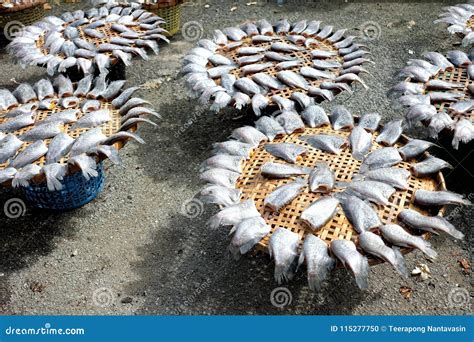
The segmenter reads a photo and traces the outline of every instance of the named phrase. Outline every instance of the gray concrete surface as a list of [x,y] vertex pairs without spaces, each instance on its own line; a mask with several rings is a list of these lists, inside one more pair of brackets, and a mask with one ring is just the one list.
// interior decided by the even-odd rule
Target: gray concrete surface
[[[209,154],[209,145],[226,138],[233,128],[243,125],[250,119],[234,119],[236,112],[229,110],[219,117],[209,113],[186,96],[182,81],[177,76],[181,56],[194,45],[178,34],[168,46],[163,46],[161,54],[147,62],[136,60],[126,73],[129,86],[158,81],[162,83],[160,89],[140,90],[140,95],[153,103],[163,116],[158,129],[142,128],[140,134],[148,141],[146,146],[129,145],[122,151],[126,168],[109,167],[106,188],[97,200],[78,210],[65,213],[51,213],[28,207],[24,216],[14,220],[8,219],[0,211],[0,313],[9,314],[327,314],[471,314],[470,299],[466,291],[471,290],[469,274],[464,274],[457,260],[471,257],[468,241],[472,238],[473,209],[450,210],[452,220],[468,237],[463,241],[456,241],[443,235],[431,239],[440,257],[435,263],[427,262],[418,251],[405,257],[410,271],[419,263],[428,263],[432,277],[424,282],[415,276],[405,281],[384,264],[371,268],[369,291],[359,291],[350,275],[344,270],[337,271],[324,291],[315,294],[308,290],[303,272],[287,286],[293,300],[283,308],[276,308],[270,301],[271,292],[278,286],[273,279],[273,263],[266,255],[246,256],[235,262],[227,254],[228,229],[214,230],[207,228],[205,222],[217,209],[207,206],[194,218],[184,217],[182,207],[199,192],[198,166]],[[432,24],[442,6],[452,2],[339,2],[289,3],[281,7],[264,3],[248,7],[244,2],[210,1],[208,9],[201,4],[183,9],[183,23],[197,21],[203,26],[205,35],[215,29],[263,17],[273,21],[283,17],[293,19],[319,19],[338,28],[350,28],[355,34],[366,21],[375,21],[380,29],[380,38],[367,43],[377,64],[369,68],[374,77],[366,77],[370,90],[357,89],[353,96],[341,95],[335,102],[345,104],[356,114],[372,111],[379,111],[386,120],[403,114],[392,108],[387,92],[394,83],[393,75],[407,60],[429,50],[445,51],[451,49],[451,41],[443,27]],[[0,87],[13,87],[13,82],[36,81],[42,74],[40,67],[23,70],[11,63],[3,51],[0,55]],[[449,187],[467,193],[473,177],[463,175],[463,166],[457,166],[454,173],[446,175]],[[22,194],[8,189],[0,189],[0,205]],[[399,293],[402,285],[414,289],[410,300]],[[52,10],[56,13],[81,5],[62,5]]]

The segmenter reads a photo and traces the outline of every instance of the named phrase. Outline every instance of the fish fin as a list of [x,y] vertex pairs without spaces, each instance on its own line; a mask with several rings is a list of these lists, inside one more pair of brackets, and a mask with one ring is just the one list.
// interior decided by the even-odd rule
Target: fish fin
[[241,246],[240,247],[240,252],[242,255],[248,253],[261,239],[257,237],[249,241]]
[[103,143],[103,145],[111,145],[118,141],[122,140],[132,139],[136,141],[141,144],[145,144],[145,142],[142,138],[135,134],[134,133],[122,131],[115,134],[111,136],[106,140]]
[[46,177],[48,191],[57,191],[62,190],[63,186],[61,182],[55,177],[51,176],[47,176],[49,177]]
[[240,252],[239,247],[232,244],[232,242],[231,242],[228,248],[228,249],[234,260],[239,260],[240,258]]
[[13,188],[22,187],[28,187],[29,185],[29,180],[28,180],[24,178],[19,178],[15,177],[14,179],[13,177],[12,184]]
[[395,259],[393,265],[397,272],[405,278],[408,278],[408,270],[407,270],[404,258],[398,247],[394,246],[392,249],[394,252]]
[[298,264],[297,269],[303,264],[305,259],[304,252],[302,251],[299,256],[298,260]]
[[210,228],[215,229],[216,229],[222,224],[222,220],[218,213],[210,218],[207,222],[207,224]]
[[108,145],[102,145],[97,148],[97,151],[103,154],[109,158],[111,162],[115,165],[123,166],[123,162],[116,148],[112,146]]
[[438,253],[433,249],[431,244],[427,241],[422,238],[421,237],[422,248],[419,249],[432,261],[436,260],[438,256]]
[[359,173],[363,174],[364,173],[365,173],[369,171],[369,169],[368,165],[367,165],[363,163],[362,163],[359,168]]
[[354,273],[355,279],[357,284],[360,289],[365,290],[363,289],[368,289],[368,282],[369,266],[367,258],[365,256],[361,258],[362,262],[360,266],[360,269],[355,272]]

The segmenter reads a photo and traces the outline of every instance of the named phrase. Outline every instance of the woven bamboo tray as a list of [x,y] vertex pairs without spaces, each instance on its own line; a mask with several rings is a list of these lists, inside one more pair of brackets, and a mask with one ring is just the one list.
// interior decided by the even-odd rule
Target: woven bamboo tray
[[[121,124],[121,116],[119,113],[119,109],[115,109],[112,107],[110,102],[100,99],[101,107],[100,109],[108,109],[111,117],[110,121],[100,126],[102,131],[105,136],[109,137],[119,131]],[[56,112],[64,111],[65,109],[58,105],[56,107],[50,110],[36,110],[36,115],[35,125],[29,126],[13,132],[10,132],[18,137],[19,137],[33,128],[37,123],[42,121],[49,117]],[[72,124],[64,124],[64,133],[68,134],[72,138],[76,139],[81,135],[92,128],[87,128],[71,129]],[[4,123],[7,119],[3,115],[17,107],[14,107],[5,111],[0,111],[0,124]],[[33,179],[34,183],[40,184],[45,180],[43,175],[39,175]],[[42,157],[33,163],[41,167],[45,165],[45,157]],[[114,145],[117,149],[121,149],[126,143],[126,141],[117,141]],[[80,119],[84,114],[80,109],[80,104],[76,106],[67,109],[78,109],[79,113],[77,118]],[[31,144],[31,142],[24,142],[23,146],[18,150],[17,155]],[[74,166],[70,166],[70,175],[80,170]],[[68,161],[67,155],[58,162],[65,165]],[[5,164],[0,164],[0,170],[5,169],[8,165],[8,160]],[[45,139],[44,141],[48,148],[52,139]],[[136,131],[137,125],[128,130],[132,132]],[[78,96],[81,101],[86,99],[86,97]],[[8,186],[10,182],[8,182],[3,184]],[[59,98],[56,98],[59,102]]]
[[[317,36],[325,25],[320,23],[318,32],[311,35],[304,33],[297,34],[300,36],[304,35],[305,40],[312,39],[310,44],[306,47],[304,42],[301,37],[294,43],[290,38],[297,35],[291,31],[287,33],[272,33],[266,32],[265,35],[274,39],[270,42],[253,42],[251,37],[256,34],[250,34],[238,41],[234,41],[230,36],[227,36],[228,40],[227,44],[218,45],[215,53],[223,56],[235,63],[238,67],[228,72],[238,79],[244,77],[243,66],[239,66],[237,61],[239,48],[250,47],[265,48],[267,52],[272,43],[281,42],[295,45],[301,48],[301,51],[286,52],[278,51],[279,54],[299,59],[303,62],[297,66],[290,68],[285,68],[285,70],[294,72],[298,74],[302,67],[312,67],[318,69],[313,64],[314,59],[327,62],[339,62],[342,66],[322,70],[335,77],[340,76],[343,70],[344,56],[340,51],[336,44],[347,38],[344,34],[339,39],[335,38],[333,43],[329,40],[336,31],[332,31],[328,38],[323,39]],[[295,92],[301,92],[311,97],[308,91],[287,85],[281,82],[283,85],[281,89],[275,90],[270,89],[269,91],[263,94],[268,100],[268,107],[274,107],[278,105],[270,97],[277,95],[287,99]],[[272,66],[259,72],[275,77],[278,71],[276,65],[280,62],[264,58],[253,64],[260,64],[271,62]],[[328,79],[316,79],[304,77],[309,86],[318,89],[323,81],[332,81]],[[328,57],[312,57],[311,52],[315,50],[319,50],[333,52],[335,55]],[[361,46],[353,45],[349,43],[343,47],[355,48],[354,52],[362,49]],[[340,94],[341,90],[331,89],[332,95]],[[322,96],[313,97],[318,103],[324,100]],[[205,68],[209,69],[215,66],[212,62],[208,62]],[[221,85],[221,78],[219,77],[214,80],[217,85]],[[194,85],[191,81],[188,87],[195,93]],[[350,85],[354,82],[348,81],[344,82],[338,82]],[[369,61],[367,60],[362,60],[358,66]],[[251,78],[252,74],[248,74],[245,76]],[[352,72],[357,75],[359,71]],[[234,90],[241,91],[236,88],[234,85]],[[200,41],[197,46],[203,47],[204,45],[200,46]],[[199,93],[205,92],[200,89]],[[232,100],[228,105],[233,104]],[[343,54],[348,54],[344,50]],[[234,95],[225,90],[230,95]],[[196,94],[198,98],[200,94]]]
[[[0,5],[0,14],[7,13],[11,13],[13,12],[20,11],[40,5],[43,5],[48,1],[44,0],[24,0],[18,3],[19,2],[13,2],[6,0],[8,1],[3,1]],[[7,8],[2,5],[11,4],[13,5],[13,7]]]
[[46,2],[45,0],[41,0],[37,1],[34,1],[19,5],[15,5],[14,7],[6,9],[0,9],[0,28],[5,28],[9,23],[14,22],[19,22],[23,25],[29,25],[42,19],[45,13],[45,9],[44,6]]
[[[237,181],[236,188],[242,191],[241,201],[249,199],[253,199],[258,210],[273,230],[258,243],[257,250],[266,252],[270,236],[277,227],[282,227],[299,234],[301,245],[307,233],[313,233],[329,244],[332,240],[343,239],[356,241],[358,235],[341,210],[336,214],[332,220],[318,231],[314,232],[302,223],[299,218],[304,209],[321,196],[321,194],[310,193],[307,187],[295,200],[276,213],[264,208],[264,200],[275,188],[291,181],[294,177],[286,179],[268,179],[261,175],[260,169],[266,162],[282,162],[282,160],[275,157],[265,151],[264,147],[266,143],[262,143],[253,150],[250,158],[244,162],[241,175]],[[339,155],[330,154],[314,148],[298,138],[306,135],[317,134],[326,134],[335,135],[347,138],[351,132],[334,131],[331,127],[311,128],[307,127],[303,133],[296,133],[279,138],[275,138],[271,143],[292,143],[304,146],[308,151],[307,155],[297,160],[297,165],[312,167],[318,162],[325,162],[334,171],[337,182],[351,182],[353,174],[358,172],[361,162],[353,158],[349,148],[343,149]],[[434,178],[417,178],[411,175],[409,179],[409,189],[405,191],[397,190],[389,200],[390,204],[386,206],[377,206],[377,212],[383,224],[397,222],[397,215],[401,210],[414,207],[413,200],[414,193],[417,189],[436,190],[446,190],[445,181],[440,171]],[[397,166],[408,170],[414,161],[400,162]],[[373,143],[371,151],[383,147],[374,141],[378,133],[374,133],[373,138]],[[405,144],[408,140],[407,136],[403,136],[394,147],[399,147]],[[376,264],[383,261],[368,255],[370,264]],[[402,252],[407,253],[413,249],[403,247]],[[428,232],[422,235],[426,240],[431,236]],[[422,208],[417,207],[418,212],[427,213]],[[334,189],[335,193],[343,189]],[[444,207],[438,213],[443,214]]]

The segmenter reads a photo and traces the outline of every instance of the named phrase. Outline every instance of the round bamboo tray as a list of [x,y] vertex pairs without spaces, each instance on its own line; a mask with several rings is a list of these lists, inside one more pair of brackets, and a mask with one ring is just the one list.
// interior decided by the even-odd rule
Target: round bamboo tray
[[46,13],[44,6],[46,4],[46,0],[39,0],[35,1],[30,1],[24,2],[20,4],[14,4],[14,7],[8,8],[0,7],[0,27],[3,34],[7,33],[3,31],[8,31],[8,24],[10,23],[17,22],[24,26],[29,25],[42,19]]
[[162,27],[168,31],[165,35],[170,37],[178,33],[180,28],[181,16],[183,0],[160,0],[157,2],[149,1],[145,1],[142,7],[147,10],[154,13],[165,20],[165,22]]
[[[241,40],[235,41],[229,37],[228,44],[218,46],[214,54],[219,54],[229,59],[238,66],[234,69],[228,72],[238,79],[244,77],[251,77],[254,73],[244,75],[243,67],[248,65],[239,66],[238,58],[243,56],[238,54],[238,49],[246,47],[251,47],[262,48],[266,51],[272,51],[270,48],[272,44],[278,42],[296,45],[301,49],[299,51],[285,52],[277,51],[281,54],[291,58],[299,59],[303,62],[297,66],[283,69],[299,74],[301,67],[311,67],[316,68],[313,63],[314,60],[329,62],[338,62],[341,66],[329,68],[321,71],[325,71],[334,78],[341,75],[343,70],[344,56],[340,51],[336,44],[349,37],[344,35],[333,42],[329,40],[334,31],[328,37],[323,39],[317,36],[319,32],[309,35],[303,33],[305,41],[314,38],[314,42],[306,46],[302,39],[295,42],[291,40],[296,34],[291,32],[285,33],[276,33],[276,29],[274,26],[274,32],[264,34],[272,38],[272,42],[253,42],[251,38],[255,35],[248,35]],[[312,95],[306,90],[288,85],[283,83],[281,89],[272,89],[262,94],[268,99],[268,107],[274,107],[278,105],[270,98],[276,94],[288,100],[294,92],[300,92],[314,98],[318,102],[324,101],[323,97]],[[273,65],[259,72],[275,77],[278,71],[277,66],[278,62],[265,57],[254,64],[260,64],[271,62]],[[313,88],[321,88],[321,83],[332,80],[325,78],[316,79],[305,77],[306,82]],[[334,53],[332,57],[313,57],[311,53],[316,50]],[[342,90],[331,89],[332,94],[336,95],[342,92]],[[221,85],[221,78],[219,76],[214,80],[217,85]],[[209,61],[205,68],[209,69],[215,66]],[[355,82],[345,81],[338,82],[350,85]],[[370,61],[366,60],[357,65],[359,65]],[[234,91],[240,91],[239,89],[234,86]],[[320,30],[325,26],[321,23]],[[226,90],[231,97],[233,94]],[[358,71],[352,73],[359,75]],[[351,42],[348,46],[352,46]],[[296,36],[301,36],[301,33]]]
[[[427,88],[427,82],[423,84],[423,95],[429,95],[431,91],[436,92],[444,92],[453,94],[460,94],[460,97],[455,101],[434,101],[430,98],[430,103],[435,106],[438,112],[443,112],[448,113],[455,123],[463,119],[467,119],[472,125],[474,122],[474,109],[463,114],[454,112],[455,111],[450,110],[450,105],[460,101],[469,100],[474,99],[474,95],[469,91],[468,86],[474,84],[474,80],[468,78],[467,66],[460,66],[452,69],[442,70],[435,75],[434,75],[427,81],[435,80],[439,80],[454,84],[461,84],[461,87],[455,87],[449,90],[435,90],[437,89],[429,90]],[[445,127],[439,134],[439,138],[443,138],[443,136],[448,136],[453,135],[453,131],[454,127]],[[418,82],[409,77],[404,81],[412,83],[421,84],[421,82]],[[430,119],[422,121],[423,124],[426,128],[430,123]]]
[[[328,196],[310,192],[307,187],[296,199],[276,213],[264,208],[264,200],[275,188],[291,181],[294,177],[286,179],[268,179],[261,175],[260,168],[267,162],[282,162],[282,160],[273,156],[265,151],[265,142],[253,150],[250,159],[246,160],[242,168],[243,171],[237,182],[236,188],[242,191],[241,201],[253,199],[258,210],[267,223],[273,230],[258,243],[258,250],[267,252],[269,237],[278,226],[291,230],[299,235],[302,243],[304,242],[305,234],[312,233],[328,243],[334,240],[343,239],[356,241],[358,236],[341,209],[332,220],[318,231],[314,232],[298,219],[301,214],[309,205],[322,196]],[[354,174],[358,172],[361,162],[353,158],[349,148],[343,149],[339,155],[327,153],[316,149],[300,139],[302,136],[316,134],[336,135],[347,139],[351,132],[335,131],[329,127],[313,128],[307,127],[303,133],[296,133],[273,139],[272,143],[292,143],[303,146],[308,149],[308,154],[297,161],[297,165],[312,167],[318,162],[324,162],[334,171],[337,182],[351,182]],[[444,178],[440,171],[434,178],[417,178],[411,175],[408,181],[409,188],[403,191],[398,189],[389,199],[389,205],[385,206],[377,205],[377,212],[383,224],[397,222],[397,215],[402,209],[414,208],[413,199],[415,191],[419,189],[432,190],[446,190]],[[415,160],[402,162],[395,166],[408,170]],[[374,133],[371,151],[384,147],[374,141],[379,133]],[[399,142],[393,146],[400,147],[410,139],[403,135]],[[369,260],[371,264],[381,263],[380,259],[369,256]],[[418,211],[427,214],[426,210],[416,207]],[[411,249],[403,248],[402,253],[408,253]],[[427,240],[431,234],[425,233],[423,237]],[[341,192],[343,188],[337,188],[333,192]],[[443,210],[438,213],[442,214]]]
[[[122,117],[119,112],[119,108],[113,108],[110,101],[99,99],[101,105],[100,109],[108,110],[111,118],[110,121],[99,126],[105,136],[109,137],[120,131]],[[34,125],[28,126],[10,133],[14,134],[18,137],[27,132],[53,114],[59,112],[66,110],[58,104],[60,97],[55,93],[56,97],[52,98],[57,105],[51,109],[39,109],[35,110],[36,116]],[[93,128],[82,128],[72,129],[73,124],[64,124],[63,132],[69,135],[71,138],[76,139],[84,133]],[[66,109],[78,109],[77,120],[85,115],[80,108],[80,104],[87,98],[83,96],[77,96],[80,100],[78,105]],[[0,125],[10,119],[5,118],[5,114],[19,106],[14,107],[0,112]],[[42,184],[45,180],[44,174],[40,174],[32,180],[34,184]],[[127,140],[121,140],[116,142],[113,146],[118,150],[125,146]],[[46,161],[45,157],[42,157],[33,163],[41,167],[44,166]],[[69,165],[69,174],[73,174],[79,171],[79,167]],[[17,155],[33,142],[24,142],[16,154]],[[67,164],[69,159],[68,154],[58,162],[62,164]],[[7,168],[10,161],[0,164],[0,170]],[[137,129],[137,124],[129,129],[130,132],[135,132]],[[44,142],[48,147],[52,139],[45,139]],[[97,163],[106,158],[102,156],[97,156]],[[11,180],[2,184],[6,186],[11,186]],[[29,103],[36,101],[30,101]],[[13,156],[10,160],[14,158]]]
[[[110,43],[111,39],[114,38],[121,37],[119,32],[112,29],[112,25],[117,23],[117,21],[104,23],[106,24],[102,26],[94,29],[105,36],[102,38],[94,38],[86,35],[84,31],[87,25],[100,19],[97,17],[88,18],[88,22],[85,23],[76,27],[79,32],[79,37],[90,43],[96,48],[101,44]],[[49,49],[45,45],[45,37],[48,32],[45,32],[36,39],[36,47],[41,54],[45,55],[49,55]],[[145,29],[139,26],[141,23],[138,18],[135,25],[129,25],[128,29],[137,33],[142,36],[147,34],[147,31],[151,30],[151,28]],[[116,65],[119,60],[109,52],[101,52],[109,57],[112,66]],[[10,52],[13,56],[16,59],[22,64],[24,56],[22,55],[15,56],[15,48],[8,52]],[[54,55],[61,61],[68,57],[61,51]],[[14,39],[11,44],[11,46],[17,46],[21,47],[23,43]],[[126,46],[134,48],[140,48],[134,43]],[[68,69],[68,70],[76,69],[76,73],[79,66],[75,65]],[[155,29],[160,29],[161,18],[158,25]],[[161,40],[160,38],[153,38],[153,40],[157,42]],[[94,59],[86,58],[91,60],[94,66],[96,66]],[[66,28],[70,23],[63,24],[63,28]],[[29,65],[32,61],[26,61]],[[44,67],[44,64],[36,64]],[[67,40],[69,38],[63,37]],[[83,75],[81,72],[81,78]]]

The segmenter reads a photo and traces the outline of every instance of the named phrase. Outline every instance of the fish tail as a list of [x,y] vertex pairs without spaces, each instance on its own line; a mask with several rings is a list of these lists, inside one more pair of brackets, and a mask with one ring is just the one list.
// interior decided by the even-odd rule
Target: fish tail
[[354,272],[356,282],[358,286],[361,290],[367,289],[368,287],[368,282],[369,266],[368,261],[366,257],[362,257],[360,267],[357,271]]
[[219,214],[219,213],[210,218],[207,222],[207,224],[210,228],[215,229],[216,229],[222,224],[222,220]]
[[46,178],[48,190],[51,191],[57,191],[62,190],[63,186],[61,182],[54,176],[56,175],[48,175]]
[[98,152],[102,153],[109,158],[111,162],[115,165],[123,165],[122,159],[121,158],[116,148],[112,146],[101,146],[98,148]]
[[240,259],[240,251],[238,246],[236,246],[232,243],[231,242],[228,248],[228,249],[234,260],[236,260]]
[[431,260],[433,261],[437,259],[438,255],[438,253],[433,249],[431,244],[427,241],[421,238],[420,237],[422,244],[419,249]]
[[94,178],[98,176],[98,173],[96,169],[96,165],[89,165],[87,166],[83,166],[81,170],[82,170],[82,173],[86,180],[89,180],[90,178]]
[[282,282],[287,280],[291,278],[291,271],[289,265],[281,264],[283,265],[275,264],[275,268],[274,277],[278,284],[281,284]]
[[124,132],[119,132],[111,136],[107,139],[105,140],[103,144],[106,145],[111,145],[118,141],[132,139],[136,141],[141,144],[145,144],[145,142],[142,138],[135,134],[130,132],[126,132],[122,131]]
[[358,151],[356,151],[352,153],[352,155],[355,159],[360,161],[364,159],[364,157],[365,157],[363,153]]
[[25,178],[21,177],[14,177],[12,181],[12,185],[14,188],[21,187],[28,187],[29,185],[29,180]]
[[397,272],[405,278],[408,278],[408,270],[407,270],[404,258],[399,248],[395,247],[391,248],[394,252],[395,260],[393,260],[393,265]]
[[464,234],[463,233],[452,226],[450,225],[448,228],[448,234],[457,239],[462,239],[464,238]]
[[308,280],[308,285],[310,289],[311,290],[317,292],[315,291],[320,291],[322,287],[322,282],[320,278],[317,274],[309,273],[308,274],[307,278]]

